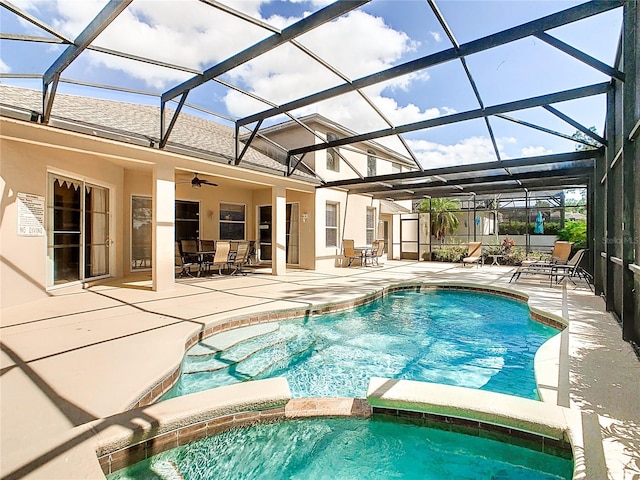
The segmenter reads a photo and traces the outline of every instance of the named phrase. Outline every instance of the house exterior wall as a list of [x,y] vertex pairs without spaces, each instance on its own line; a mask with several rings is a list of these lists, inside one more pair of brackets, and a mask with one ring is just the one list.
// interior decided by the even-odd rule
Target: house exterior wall
[[[257,240],[258,205],[272,205],[274,188],[286,194],[286,202],[299,204],[299,267],[310,269],[341,265],[343,238],[352,238],[357,246],[366,244],[367,206],[376,208],[372,237],[379,238],[380,204],[367,195],[350,195],[339,189],[317,189],[311,183],[275,174],[269,174],[189,157],[146,146],[132,145],[27,121],[1,117],[0,146],[2,161],[0,170],[3,190],[0,235],[2,249],[0,270],[2,307],[13,306],[47,296],[51,288],[65,288],[82,282],[71,282],[54,287],[50,285],[52,259],[48,259],[47,244],[48,171],[92,183],[109,189],[110,214],[109,223],[109,277],[120,278],[136,273],[152,272],[152,265],[162,265],[164,273],[172,270],[174,258],[155,258],[161,262],[134,269],[132,265],[132,196],[141,196],[153,199],[154,168],[171,169],[176,173],[175,199],[199,202],[199,237],[205,239],[219,240],[219,214],[221,202],[245,204],[245,240]],[[18,217],[16,197],[19,192],[45,198],[45,235],[34,237],[19,236],[17,230]],[[339,209],[336,245],[326,245],[326,202],[335,202]],[[308,131],[284,132],[274,140],[280,143],[313,143],[313,137]],[[341,153],[357,168],[367,173],[366,155],[341,148]],[[194,171],[220,184],[216,187],[204,186],[196,190],[189,185]],[[344,178],[351,170],[341,160],[341,167],[335,178]],[[316,152],[319,166],[326,169],[326,151]],[[165,286],[174,282],[171,278],[159,283]],[[162,255],[166,257],[169,252],[165,248]]]
[[[153,170],[155,165],[169,166],[175,173],[175,179],[187,181],[175,187],[175,199],[200,202],[200,237],[219,239],[219,202],[246,204],[245,239],[256,239],[256,204],[271,204],[272,188],[285,188],[288,202],[300,203],[300,212],[307,212],[308,220],[300,225],[300,268],[315,268],[314,220],[315,216],[314,186],[308,182],[206,161],[151,148],[125,144],[35,123],[0,117],[0,150],[2,154],[0,173],[3,196],[0,229],[0,274],[1,288],[0,299],[3,308],[13,306],[46,297],[51,288],[66,288],[81,282],[72,282],[54,287],[50,287],[48,266],[53,262],[47,256],[47,205],[48,171],[108,188],[110,201],[109,242],[110,246],[109,277],[121,278],[134,272],[131,265],[132,195],[153,197]],[[19,236],[17,231],[18,217],[17,193],[36,195],[45,198],[45,235],[36,237]],[[194,171],[211,176],[220,186],[193,189],[189,183]],[[161,259],[163,265],[169,264],[173,271],[173,251],[171,257]]]
[[[356,246],[366,245],[366,222],[367,206],[377,209],[373,227],[373,235],[375,239],[382,238],[383,233],[380,229],[381,219],[380,202],[366,195],[347,195],[346,191],[337,189],[318,189],[316,193],[313,219],[308,220],[309,237],[315,243],[315,268],[321,268],[325,266],[340,266],[342,257],[342,239],[353,239]],[[303,161],[325,181],[331,181],[368,175],[368,151],[372,151],[376,157],[376,175],[394,174],[394,163],[402,172],[412,168],[402,158],[394,158],[379,146],[363,143],[335,149],[339,152],[338,171],[327,169],[327,150],[321,150],[305,155]],[[285,124],[266,129],[261,133],[286,149],[298,148],[302,146],[322,143],[329,132],[341,139],[348,134],[339,128],[314,120],[302,119],[306,125],[314,131],[316,135],[294,123]],[[326,208],[327,202],[336,203],[339,210],[337,245],[326,245]],[[400,258],[398,223],[393,221],[392,216],[388,214],[389,235],[388,258]],[[272,148],[257,136],[251,145],[269,152]],[[395,252],[393,246],[394,238],[396,243]]]
[[[2,248],[2,261],[0,265],[1,298],[2,306],[6,307],[45,297],[49,277],[48,264],[51,260],[47,256],[47,236],[26,237],[17,235],[18,211],[17,193],[23,193],[37,195],[45,198],[45,232],[47,225],[47,204],[48,172],[64,174],[102,186],[110,188],[110,248],[111,252],[110,271],[113,276],[123,275],[123,246],[124,232],[122,219],[124,214],[122,196],[124,184],[123,168],[98,155],[89,155],[82,147],[83,140],[71,135],[67,145],[51,148],[51,132],[44,128],[38,128],[0,119],[2,161],[0,171],[2,182],[2,218],[0,226],[0,240]],[[30,129],[27,136],[25,128]]]
[[[318,189],[316,195],[316,213],[315,224],[316,234],[315,238],[316,246],[316,269],[331,266],[342,266],[342,239],[353,239],[355,246],[366,246],[366,221],[367,207],[372,207],[376,209],[376,215],[373,226],[375,238],[379,235],[378,224],[380,217],[380,205],[378,201],[364,195],[347,195],[346,191],[335,189]],[[326,238],[326,219],[327,203],[333,203],[338,205],[338,224],[337,245],[327,245]]]
[[[327,133],[333,133],[339,138],[343,138],[348,135],[341,129],[324,124],[315,120],[310,121],[306,120],[304,124],[314,131],[316,135],[296,124],[288,124],[281,127],[273,127],[264,131],[264,135],[286,149],[298,148],[303,146],[323,143]],[[393,165],[399,166],[402,172],[414,168],[414,165],[408,165],[404,159],[392,158],[387,151],[376,145],[371,145],[364,143],[360,143],[347,147],[340,147],[336,149],[362,176],[367,176],[367,151],[372,150],[377,157],[376,168],[376,175],[394,174]],[[323,179],[329,181],[355,177],[358,175],[341,158],[339,162],[339,171],[337,172],[327,169],[327,150],[313,151],[304,156],[303,161]],[[252,146],[273,154],[275,149],[257,136],[252,142]],[[352,151],[356,147],[360,152]]]

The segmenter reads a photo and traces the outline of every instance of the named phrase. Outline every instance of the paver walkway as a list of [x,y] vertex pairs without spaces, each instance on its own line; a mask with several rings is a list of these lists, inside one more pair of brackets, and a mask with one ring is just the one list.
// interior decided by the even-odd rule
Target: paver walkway
[[[241,314],[335,302],[365,295],[397,282],[461,282],[512,288],[530,295],[530,305],[562,316],[562,287],[548,287],[548,281],[532,277],[508,284],[513,268],[498,266],[472,267],[432,262],[388,261],[381,267],[357,267],[319,271],[289,270],[285,276],[273,277],[268,270],[258,270],[246,276],[190,280],[178,283],[172,292],[151,292],[149,280],[141,277],[82,289],[66,289],[44,300],[2,310],[0,368],[0,453],[2,478],[102,478],[98,464],[68,464],[88,455],[86,439],[93,435],[81,425],[123,411],[142,393],[179,364],[184,353],[184,340],[207,324]],[[629,479],[640,475],[640,362],[629,345],[621,340],[620,326],[604,310],[603,301],[585,288],[568,287],[570,325],[564,346],[570,355],[564,371],[569,377],[567,399],[559,392],[559,403],[565,401],[597,418],[594,439],[602,437],[606,451],[620,454],[607,459],[610,478]]]

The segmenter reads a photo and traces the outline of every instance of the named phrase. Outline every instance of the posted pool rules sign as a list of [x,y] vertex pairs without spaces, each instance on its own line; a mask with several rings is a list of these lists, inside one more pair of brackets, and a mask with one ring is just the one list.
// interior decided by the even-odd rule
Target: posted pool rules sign
[[18,215],[17,214],[18,223],[18,236],[45,236],[44,225],[45,203],[45,198],[42,196],[24,193],[17,193]]

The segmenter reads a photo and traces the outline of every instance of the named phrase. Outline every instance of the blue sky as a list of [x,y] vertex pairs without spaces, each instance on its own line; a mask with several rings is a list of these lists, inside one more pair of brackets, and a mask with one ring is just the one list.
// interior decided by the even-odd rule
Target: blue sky
[[[199,70],[203,70],[270,35],[269,31],[225,14],[197,0],[136,0],[93,42],[97,45]],[[298,42],[329,63],[351,80],[452,47],[426,0],[375,0],[298,38]],[[486,106],[607,81],[608,77],[535,38],[531,37],[467,57],[467,62]],[[363,90],[366,95],[395,126],[479,107],[459,61],[452,61]],[[293,45],[285,45],[224,75],[222,79],[278,105],[344,82]],[[437,4],[457,40],[461,44],[581,3],[572,1],[511,0],[491,1],[439,0]],[[416,155],[426,167],[495,160],[484,121],[477,120],[412,133],[405,136]],[[93,52],[84,52],[62,75],[66,78],[161,93],[193,75]],[[547,32],[612,66],[620,31],[621,8]],[[42,20],[73,39],[105,4],[107,0],[12,0],[15,5]],[[494,117],[491,122],[503,159],[572,151],[575,143]],[[388,127],[386,122],[355,92],[299,110],[296,115],[318,112],[360,133]],[[1,40],[0,72],[16,74],[43,73],[62,51],[63,46]],[[189,93],[188,102],[235,119],[269,108],[265,104],[211,81]],[[226,5],[281,29],[328,2],[282,1],[263,2],[225,0]],[[593,98],[566,102],[554,106],[587,127],[595,126],[601,133],[604,123],[604,94]],[[539,107],[508,115],[571,135],[576,129]],[[156,104],[159,99],[63,84],[58,91]],[[0,7],[0,20],[2,32],[44,36],[49,35]],[[20,81],[4,77],[1,82],[40,88],[40,80]],[[396,138],[379,140],[402,151]]]

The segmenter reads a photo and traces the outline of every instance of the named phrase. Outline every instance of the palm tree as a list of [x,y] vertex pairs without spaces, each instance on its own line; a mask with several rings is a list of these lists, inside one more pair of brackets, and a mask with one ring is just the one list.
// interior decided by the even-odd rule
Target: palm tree
[[432,233],[438,241],[443,242],[447,233],[453,235],[456,231],[459,225],[459,220],[454,211],[460,211],[460,201],[447,198],[435,198],[433,199],[426,199],[422,201],[418,208],[419,212],[431,213],[431,225]]

